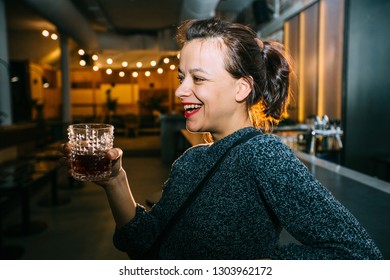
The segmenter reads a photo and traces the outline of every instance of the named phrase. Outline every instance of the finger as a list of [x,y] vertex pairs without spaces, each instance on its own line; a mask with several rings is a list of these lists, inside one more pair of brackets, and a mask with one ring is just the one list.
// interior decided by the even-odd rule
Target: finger
[[60,144],[58,148],[58,149],[61,153],[65,153],[65,144]]
[[120,149],[118,148],[114,148],[109,151],[108,151],[106,155],[108,159],[113,160],[117,160],[122,157],[123,153],[124,152]]
[[61,144],[58,149],[59,149],[60,152],[64,154],[66,154],[70,153],[70,147],[69,143],[63,143],[65,144]]
[[122,158],[123,152],[122,150],[118,148],[113,148],[115,149],[111,149],[107,154],[107,156],[112,162],[112,172],[111,177],[114,177],[118,175],[120,170],[122,167]]

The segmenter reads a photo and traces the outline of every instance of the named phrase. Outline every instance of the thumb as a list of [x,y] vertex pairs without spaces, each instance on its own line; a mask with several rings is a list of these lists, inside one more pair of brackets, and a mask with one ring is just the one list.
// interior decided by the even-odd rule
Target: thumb
[[124,152],[120,149],[118,148],[114,148],[110,150],[109,150],[106,155],[107,158],[111,160],[115,161],[122,157],[123,153]]
[[119,148],[114,148],[109,151],[108,151],[106,155],[108,159],[112,160],[112,172],[111,177],[114,177],[118,175],[122,167],[122,159],[123,151]]

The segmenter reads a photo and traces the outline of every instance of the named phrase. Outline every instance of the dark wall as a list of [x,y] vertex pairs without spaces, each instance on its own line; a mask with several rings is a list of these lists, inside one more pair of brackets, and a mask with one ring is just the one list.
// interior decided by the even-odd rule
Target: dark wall
[[32,120],[31,97],[30,83],[29,66],[28,61],[11,61],[10,67],[10,71],[11,77],[18,77],[17,81],[11,83],[12,108],[13,118],[13,123],[27,122]]
[[373,156],[390,154],[390,38],[388,29],[390,25],[390,1],[384,0],[349,0],[346,9],[345,67],[344,78],[343,115],[345,135],[344,139],[345,147],[344,162],[346,166],[365,173],[381,177],[373,164]]

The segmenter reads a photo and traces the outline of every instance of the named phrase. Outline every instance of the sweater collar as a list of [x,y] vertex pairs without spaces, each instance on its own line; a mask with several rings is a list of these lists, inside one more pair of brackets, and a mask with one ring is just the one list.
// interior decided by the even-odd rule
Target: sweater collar
[[246,127],[240,129],[225,137],[211,144],[209,148],[209,152],[214,153],[221,154],[223,153],[229,148],[239,139],[245,135],[254,131],[257,130],[255,127]]

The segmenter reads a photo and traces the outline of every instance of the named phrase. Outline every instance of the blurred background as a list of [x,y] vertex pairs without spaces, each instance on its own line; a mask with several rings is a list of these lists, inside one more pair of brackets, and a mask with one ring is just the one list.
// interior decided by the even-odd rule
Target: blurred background
[[[296,80],[292,80],[291,88],[294,97],[284,119],[274,132],[303,157],[310,156],[335,166],[332,172],[324,176],[325,181],[334,177],[343,186],[349,185],[337,176],[339,170],[348,169],[356,180],[367,178],[382,190],[374,199],[362,191],[360,199],[350,196],[344,197],[369,218],[381,216],[383,223],[390,222],[387,214],[390,174],[390,103],[388,69],[390,41],[387,30],[390,25],[390,1],[378,0],[117,0],[0,0],[0,203],[4,229],[19,219],[23,224],[9,238],[5,229],[3,239],[9,243],[23,243],[24,250],[40,244],[49,237],[35,234],[46,229],[48,222],[35,224],[31,222],[31,214],[47,220],[49,215],[64,213],[60,207],[76,207],[70,212],[85,209],[86,205],[110,215],[103,198],[79,204],[75,203],[83,192],[93,192],[100,196],[99,190],[68,180],[65,170],[55,164],[59,156],[55,147],[66,140],[66,128],[70,123],[85,122],[107,122],[115,125],[116,145],[124,149],[128,170],[137,170],[133,175],[140,187],[134,191],[146,207],[158,199],[160,188],[169,171],[169,165],[187,148],[202,141],[201,137],[186,133],[182,106],[174,94],[178,81],[179,50],[175,40],[176,27],[185,19],[219,17],[251,26],[263,40],[275,40],[283,43],[293,58]],[[58,254],[58,258],[94,258],[94,256],[78,252]],[[112,224],[106,220],[105,231],[106,248],[111,246]],[[54,258],[58,250],[38,256],[26,254],[24,258]],[[48,192],[50,206],[43,209],[36,205]],[[381,228],[377,238],[382,240],[388,229]],[[114,255],[96,255],[96,258],[118,258]],[[65,234],[61,231],[73,227],[58,227],[58,234]],[[21,171],[28,177],[14,179]],[[388,251],[390,245],[385,241],[380,241]],[[89,227],[77,243],[88,235]],[[52,240],[53,244],[50,248],[57,246],[58,240]],[[375,205],[382,205],[386,208],[375,209]],[[50,215],[52,222],[60,220]],[[349,187],[351,193],[359,191]],[[40,239],[29,242],[31,237]]]

